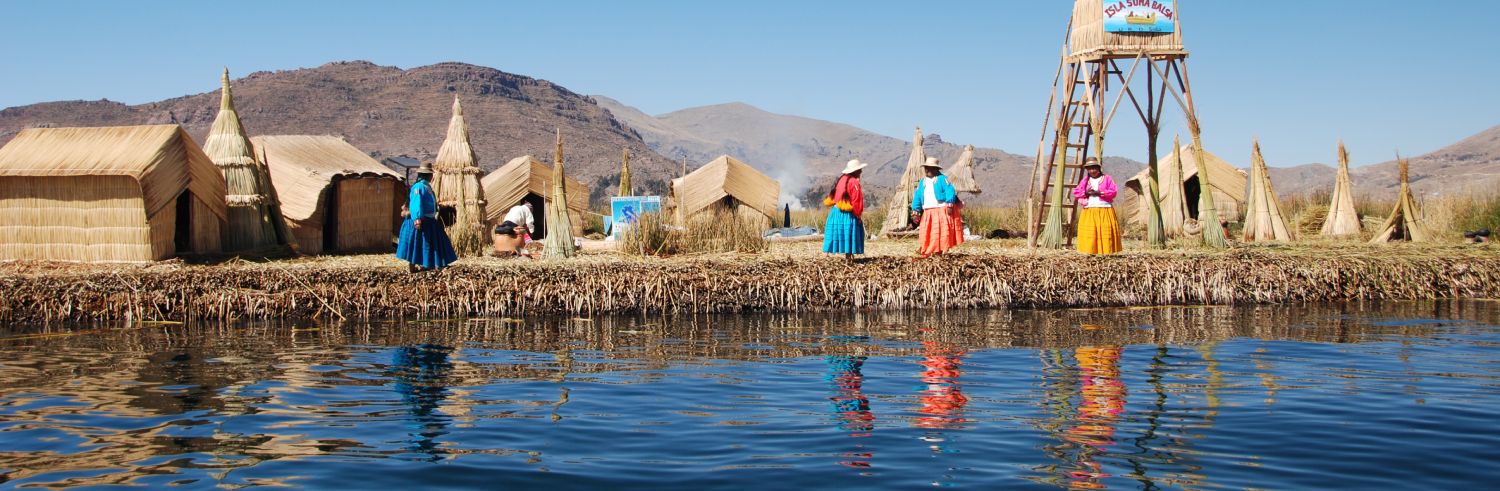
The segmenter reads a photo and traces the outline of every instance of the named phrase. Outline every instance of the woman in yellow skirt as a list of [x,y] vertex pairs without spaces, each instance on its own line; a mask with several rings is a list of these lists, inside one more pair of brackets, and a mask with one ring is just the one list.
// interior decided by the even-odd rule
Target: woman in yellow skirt
[[1121,233],[1112,204],[1118,192],[1117,186],[1111,177],[1102,173],[1102,168],[1097,158],[1091,157],[1086,160],[1084,167],[1088,175],[1074,188],[1073,195],[1083,207],[1078,223],[1077,247],[1080,252],[1091,254],[1112,254],[1122,250]]

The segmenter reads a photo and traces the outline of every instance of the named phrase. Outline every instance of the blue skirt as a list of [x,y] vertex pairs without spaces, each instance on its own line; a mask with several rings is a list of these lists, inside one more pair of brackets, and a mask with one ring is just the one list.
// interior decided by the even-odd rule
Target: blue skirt
[[411,218],[407,218],[402,224],[396,255],[406,261],[427,268],[437,268],[444,267],[457,260],[454,248],[439,219],[429,218],[425,219],[426,223],[420,230],[416,229]]
[[861,220],[855,217],[852,213],[845,212],[835,207],[830,211],[825,227],[825,237],[823,251],[828,253],[851,254],[864,254],[865,229]]

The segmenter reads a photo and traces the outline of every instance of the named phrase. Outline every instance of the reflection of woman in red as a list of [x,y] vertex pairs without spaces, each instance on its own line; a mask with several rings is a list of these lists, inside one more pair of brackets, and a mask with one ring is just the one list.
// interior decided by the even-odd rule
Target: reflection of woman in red
[[928,385],[922,392],[920,399],[923,407],[917,410],[927,416],[916,418],[916,425],[928,428],[962,428],[959,424],[965,422],[960,411],[967,402],[967,398],[962,394],[957,378],[961,375],[961,358],[966,352],[958,348],[931,341],[923,341],[924,359],[919,363],[925,367],[920,379]]

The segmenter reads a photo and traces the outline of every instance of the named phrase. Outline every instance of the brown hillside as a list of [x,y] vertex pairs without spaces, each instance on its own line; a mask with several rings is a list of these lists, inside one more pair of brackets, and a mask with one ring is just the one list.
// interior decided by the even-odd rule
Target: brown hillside
[[[562,128],[569,174],[590,186],[596,197],[608,195],[597,183],[617,182],[622,148],[630,148],[634,187],[640,191],[664,192],[664,180],[674,177],[678,166],[652,151],[638,135],[589,98],[547,81],[462,63],[444,63],[405,70],[360,61],[331,63],[311,69],[253,73],[232,82],[238,111],[250,136],[285,134],[335,134],[378,159],[402,155],[430,161],[443,142],[455,94],[462,100],[475,149],[483,169],[491,171],[517,156],[529,154],[551,163],[555,128]],[[219,90],[136,106],[107,101],[73,101],[42,103],[0,110],[0,144],[7,142],[22,129],[32,127],[66,127],[179,123],[201,143],[219,107]],[[217,73],[208,73],[203,76],[204,87],[217,87]]]

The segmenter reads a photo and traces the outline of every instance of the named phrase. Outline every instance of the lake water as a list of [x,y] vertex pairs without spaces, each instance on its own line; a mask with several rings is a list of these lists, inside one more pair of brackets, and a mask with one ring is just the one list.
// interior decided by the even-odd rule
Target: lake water
[[128,329],[7,327],[0,342],[0,488],[164,485],[192,489],[288,486],[316,489],[502,488],[511,487],[648,489],[875,488],[952,487],[1058,489],[1455,489],[1489,487],[1500,467],[1500,302],[1456,301],[1275,307],[1191,308],[554,319],[471,319],[425,322],[148,325]]

